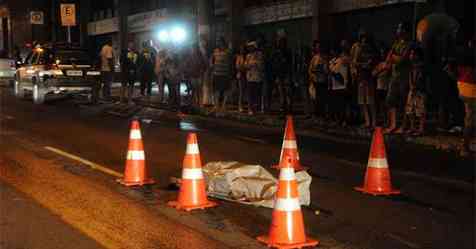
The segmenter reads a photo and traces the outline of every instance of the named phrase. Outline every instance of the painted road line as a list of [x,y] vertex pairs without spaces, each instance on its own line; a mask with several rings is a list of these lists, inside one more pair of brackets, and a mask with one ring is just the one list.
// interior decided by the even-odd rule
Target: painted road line
[[405,245],[410,248],[417,249],[421,248],[421,246],[415,243],[408,241],[405,239],[399,236],[392,233],[387,233],[386,236],[400,243]]
[[82,163],[89,166],[93,169],[98,170],[109,175],[121,178],[124,176],[123,174],[110,169],[104,166],[95,163],[90,161],[74,155],[52,147],[46,146],[44,149],[74,160]]
[[257,143],[266,144],[266,142],[264,140],[253,138],[242,136],[237,136],[237,138],[247,141],[253,142]]

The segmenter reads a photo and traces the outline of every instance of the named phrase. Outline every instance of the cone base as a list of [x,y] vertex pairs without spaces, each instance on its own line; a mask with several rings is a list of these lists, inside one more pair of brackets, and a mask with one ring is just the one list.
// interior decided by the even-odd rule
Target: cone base
[[155,180],[152,179],[148,179],[141,181],[134,182],[126,181],[123,179],[116,179],[117,182],[125,186],[140,186],[144,185],[155,184]]
[[188,212],[194,210],[199,209],[203,210],[204,209],[218,206],[219,205],[215,202],[209,201],[206,203],[201,205],[187,206],[183,205],[176,201],[171,201],[166,204],[177,209],[178,210],[183,210]]
[[362,187],[354,187],[355,190],[366,194],[370,194],[375,196],[384,195],[397,195],[401,193],[399,190],[393,190],[393,189],[389,191],[370,191]]
[[[292,167],[294,168],[295,172],[300,171],[304,171],[309,169],[309,167],[299,166],[294,166],[296,167]],[[279,163],[278,165],[275,165],[271,166],[271,168],[280,170],[280,169],[284,167],[280,167]],[[287,166],[286,168],[288,168]]]
[[318,245],[319,243],[320,242],[311,238],[306,238],[306,241],[302,243],[286,244],[276,243],[272,242],[268,236],[260,236],[256,238],[259,241],[266,244],[268,247],[272,247],[280,249],[290,249],[297,248],[310,247],[314,247]]

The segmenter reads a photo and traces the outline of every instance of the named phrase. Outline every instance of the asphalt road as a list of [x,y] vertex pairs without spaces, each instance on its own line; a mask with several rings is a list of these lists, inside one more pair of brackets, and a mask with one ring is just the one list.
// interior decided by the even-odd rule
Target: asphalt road
[[[222,201],[219,208],[185,216],[162,205],[175,197],[175,192],[167,188],[170,176],[179,176],[187,132],[198,132],[202,161],[238,161],[268,167],[276,162],[279,156],[282,134],[254,126],[222,123],[187,117],[183,119],[164,113],[158,123],[141,123],[149,174],[158,182],[151,188],[129,190],[117,186],[112,177],[45,150],[45,146],[56,148],[118,172],[122,172],[128,140],[129,120],[105,114],[97,106],[80,106],[71,101],[57,101],[37,107],[29,101],[15,99],[5,89],[1,89],[0,130],[0,149],[6,154],[0,178],[52,211],[62,214],[65,221],[103,246],[113,248],[125,239],[114,236],[121,233],[134,234],[135,248],[149,248],[153,245],[159,248],[192,248],[185,241],[195,241],[193,248],[208,248],[228,246],[234,248],[261,248],[254,240],[255,236],[267,233],[272,210],[241,205]],[[362,184],[368,150],[368,141],[352,143],[338,143],[323,139],[299,137],[302,162],[309,167],[313,180],[311,187],[312,207],[302,209],[309,234],[320,239],[323,248],[474,248],[474,202],[472,161],[462,160],[452,155],[427,149],[403,145],[388,148],[393,184],[404,193],[398,197],[382,198],[363,195],[354,191],[353,187]],[[122,221],[128,213],[114,208],[115,198],[119,198],[125,207],[137,206],[138,212],[167,228],[166,232],[179,233],[190,228],[190,236],[171,239],[139,228],[136,223],[144,222],[144,228],[156,224],[141,219],[130,226],[117,228],[113,224]],[[68,195],[77,197],[65,198],[60,189],[66,188],[71,190]],[[93,219],[102,225],[92,226],[83,220]],[[53,184],[45,179],[57,174],[58,179]],[[50,175],[36,168],[52,169]],[[116,222],[101,219],[97,217],[109,217]],[[82,210],[83,216],[78,216],[76,208]],[[102,204],[93,209],[89,207],[95,203]],[[44,181],[36,180],[39,173]],[[47,196],[57,196],[53,201]],[[24,169],[29,173],[17,173]],[[77,198],[83,200],[79,206]]]
[[97,249],[105,248],[81,232],[75,229],[68,224],[61,220],[61,218],[36,202],[30,197],[6,184],[0,181],[0,201],[1,205],[0,214],[0,248],[6,249],[29,248],[45,249],[58,248]]

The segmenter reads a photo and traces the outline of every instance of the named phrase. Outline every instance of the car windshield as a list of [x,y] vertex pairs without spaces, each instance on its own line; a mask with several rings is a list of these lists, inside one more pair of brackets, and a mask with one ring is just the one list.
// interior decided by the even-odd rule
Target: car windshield
[[57,64],[72,64],[81,65],[81,64],[85,65],[89,65],[91,64],[91,60],[89,56],[86,52],[82,51],[74,50],[60,50],[55,52],[54,61]]

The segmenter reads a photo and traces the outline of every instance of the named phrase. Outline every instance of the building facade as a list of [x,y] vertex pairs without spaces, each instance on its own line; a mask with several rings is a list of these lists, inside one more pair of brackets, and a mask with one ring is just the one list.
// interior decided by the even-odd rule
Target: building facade
[[71,27],[72,42],[82,43],[87,42],[83,34],[87,26],[89,5],[89,0],[71,0],[67,1],[57,0],[23,0],[21,1],[9,0],[0,1],[0,37],[0,49],[4,50],[11,54],[15,47],[22,49],[36,42],[41,43],[55,41],[67,41],[67,28],[61,25],[60,4],[67,3],[75,4],[76,9],[75,13],[76,19],[76,25]]

